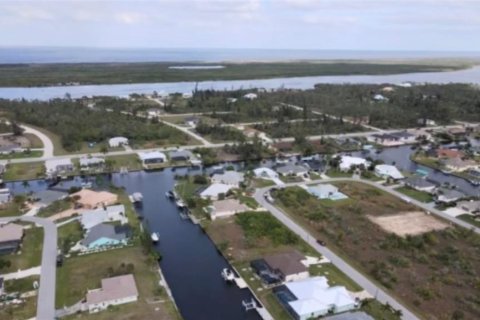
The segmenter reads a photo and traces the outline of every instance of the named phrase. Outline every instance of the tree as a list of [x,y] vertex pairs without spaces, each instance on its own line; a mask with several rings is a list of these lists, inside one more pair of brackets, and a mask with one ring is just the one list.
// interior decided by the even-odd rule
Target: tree
[[11,123],[12,134],[15,136],[19,136],[23,135],[24,131],[24,129],[19,126],[15,121],[10,121]]

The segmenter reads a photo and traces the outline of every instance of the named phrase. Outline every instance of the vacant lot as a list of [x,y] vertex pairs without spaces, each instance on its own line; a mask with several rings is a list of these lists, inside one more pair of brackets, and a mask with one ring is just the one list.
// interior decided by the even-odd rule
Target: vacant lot
[[368,217],[392,216],[402,212],[419,211],[414,206],[379,190],[361,183],[336,183],[340,190],[351,198],[345,201],[327,202],[316,199],[301,188],[289,188],[277,191],[274,195],[278,200],[280,206],[315,236],[326,241],[331,249],[335,251],[355,267],[374,279],[411,308],[428,319],[480,319],[480,302],[478,298],[478,279],[480,275],[480,237],[472,231],[457,227],[452,227],[437,231],[433,231],[414,236],[409,235],[402,237],[386,231],[371,221]]
[[383,229],[388,232],[390,232],[402,237],[406,237],[408,235],[420,235],[431,231],[442,230],[448,227],[448,224],[432,216],[420,211],[413,212],[405,212],[394,215],[382,216],[367,216],[371,221],[379,225]]
[[44,176],[45,170],[44,162],[30,162],[28,163],[12,163],[7,165],[6,171],[4,175],[4,181],[23,180],[29,180],[38,178]]

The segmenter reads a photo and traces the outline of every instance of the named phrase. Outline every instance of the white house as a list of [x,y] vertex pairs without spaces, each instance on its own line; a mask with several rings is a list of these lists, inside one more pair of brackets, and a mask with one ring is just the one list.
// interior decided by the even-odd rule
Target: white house
[[258,95],[254,93],[248,93],[244,95],[243,98],[247,100],[254,100],[258,98]]
[[152,151],[148,152],[138,152],[138,155],[143,165],[145,165],[163,163],[167,161],[167,157],[164,153],[157,151]]
[[80,221],[84,229],[88,230],[97,225],[102,223],[118,221],[122,224],[126,224],[128,222],[128,218],[126,217],[124,205],[115,205],[103,208],[99,208],[83,212]]
[[101,288],[88,291],[86,297],[86,307],[90,313],[95,313],[106,309],[112,305],[118,305],[138,301],[138,292],[134,276],[130,274],[110,278],[102,279],[101,284]]
[[120,147],[126,145],[128,145],[128,138],[124,137],[112,137],[114,138],[110,138],[108,142],[109,146],[109,147],[113,148]]
[[319,199],[325,199],[334,200],[332,201],[346,199],[349,197],[344,194],[340,192],[336,186],[329,184],[319,184],[317,185],[308,187],[307,190],[309,193],[315,196]]
[[87,168],[94,167],[98,167],[104,165],[105,161],[105,159],[100,157],[81,157],[79,160],[80,167]]
[[63,159],[54,159],[46,160],[45,162],[46,172],[47,176],[53,176],[57,174],[63,174],[74,171],[74,167],[72,162],[70,158],[65,158]]
[[217,173],[215,174],[211,177],[212,183],[231,185],[232,186],[238,188],[240,185],[244,180],[244,173],[239,172],[235,171],[226,171],[223,173]]
[[400,171],[394,166],[393,165],[379,164],[380,165],[376,165],[374,169],[374,173],[379,177],[384,178],[391,178],[395,180],[405,179],[404,178],[404,177]]
[[368,166],[369,162],[363,158],[350,156],[341,156],[339,167],[341,171],[347,171],[351,169],[353,167],[362,165],[366,167]]
[[308,174],[309,170],[306,166],[294,164],[290,162],[282,166],[276,168],[276,170],[279,174],[283,176],[292,175],[300,177],[305,175]]
[[357,306],[355,301],[348,292],[345,287],[339,286],[329,287],[326,277],[314,277],[285,284],[286,289],[296,300],[282,302],[289,305],[290,309],[296,314],[295,319],[304,320],[321,317],[329,313],[329,312],[336,313],[344,312],[355,309]]
[[[161,114],[162,111],[160,109],[156,108],[151,108],[146,111],[147,118],[149,119],[158,118]],[[159,100],[155,100],[158,101],[158,102],[163,104],[164,103]]]
[[233,186],[220,183],[214,183],[200,193],[200,197],[206,199],[217,200],[220,194],[225,194],[232,189],[233,189]]
[[207,212],[209,213],[212,220],[215,220],[216,218],[227,217],[243,212],[250,210],[246,205],[242,204],[239,200],[233,199],[222,200],[214,201],[211,206],[207,207]]

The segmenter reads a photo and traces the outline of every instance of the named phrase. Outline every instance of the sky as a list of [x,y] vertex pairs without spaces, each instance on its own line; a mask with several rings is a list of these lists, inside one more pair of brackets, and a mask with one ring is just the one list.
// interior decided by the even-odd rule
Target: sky
[[129,48],[250,48],[275,49],[385,50],[430,51],[480,51],[480,0],[159,0],[101,1],[81,0],[47,1],[43,0],[17,1],[0,0],[0,46],[116,47]]

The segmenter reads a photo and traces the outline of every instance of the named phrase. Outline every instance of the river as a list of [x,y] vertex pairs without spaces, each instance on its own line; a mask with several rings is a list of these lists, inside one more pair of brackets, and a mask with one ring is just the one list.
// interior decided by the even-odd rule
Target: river
[[269,90],[283,88],[304,90],[313,88],[316,83],[325,83],[342,84],[346,83],[357,84],[361,83],[376,84],[381,84],[385,83],[398,84],[405,82],[446,84],[447,83],[465,83],[480,84],[480,65],[469,69],[441,72],[430,72],[386,75],[357,75],[323,76],[280,78],[248,80],[227,80],[192,82],[148,83],[118,84],[39,87],[0,87],[0,98],[10,99],[47,100],[55,98],[63,98],[67,92],[73,98],[80,98],[86,96],[114,96],[125,97],[132,93],[145,94],[150,94],[156,91],[161,94],[178,93],[191,93],[196,87],[201,90],[211,89],[220,90],[229,90],[255,88],[263,88]]

